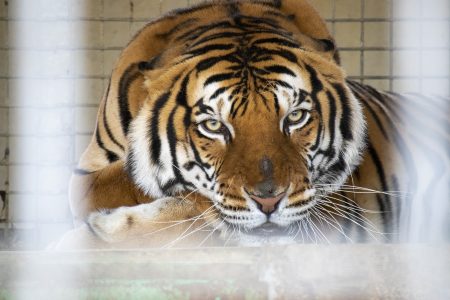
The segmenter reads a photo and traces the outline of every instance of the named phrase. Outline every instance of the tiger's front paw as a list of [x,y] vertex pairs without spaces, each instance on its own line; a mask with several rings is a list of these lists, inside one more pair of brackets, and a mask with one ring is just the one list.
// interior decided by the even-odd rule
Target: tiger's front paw
[[153,223],[156,225],[161,216],[162,212],[167,210],[179,200],[174,198],[162,198],[152,202],[131,207],[122,207],[111,210],[92,213],[89,217],[87,223],[92,232],[99,238],[104,241],[110,243],[117,243],[138,235],[143,233],[144,227],[149,230]]
[[111,243],[119,242],[125,240],[126,234],[127,220],[132,217],[127,214],[124,209],[120,208],[115,210],[110,211],[96,212],[90,214],[87,224],[94,235],[106,242]]

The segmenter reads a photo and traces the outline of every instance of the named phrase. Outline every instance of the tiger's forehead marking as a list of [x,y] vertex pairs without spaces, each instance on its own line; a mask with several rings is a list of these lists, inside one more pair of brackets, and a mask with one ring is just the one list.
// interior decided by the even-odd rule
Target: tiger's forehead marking
[[[276,84],[269,84],[265,90],[255,91],[248,89],[246,93],[236,94],[230,93],[233,91],[234,85],[228,85],[224,82],[218,83],[212,83],[204,86],[199,82],[198,89],[195,93],[198,97],[204,99],[204,104],[210,107],[216,116],[223,120],[227,120],[232,112],[233,108],[235,109],[236,103],[242,101],[252,103],[252,105],[263,105],[261,94],[266,92],[265,97],[269,104],[273,106],[273,102],[277,102],[281,114],[287,113],[290,110],[299,106],[302,98],[300,94],[307,93],[307,85],[304,80],[300,75],[294,78],[293,77],[281,76],[284,80],[288,80],[290,87],[283,86]],[[219,96],[215,96],[218,90],[223,90]],[[270,98],[266,96],[270,94]],[[274,109],[272,113],[276,113]]]
[[[213,69],[197,73],[201,76],[196,77],[195,99],[203,99],[203,103],[211,108],[216,116],[224,120],[253,112],[256,106],[266,107],[269,113],[283,114],[298,106],[300,91],[307,92],[310,88],[309,77],[300,60],[300,56],[297,56],[297,63],[274,56],[261,62],[252,63],[251,59],[244,64],[219,58],[220,63]],[[231,56],[243,54],[232,47],[226,51]],[[292,52],[292,56],[299,53]]]

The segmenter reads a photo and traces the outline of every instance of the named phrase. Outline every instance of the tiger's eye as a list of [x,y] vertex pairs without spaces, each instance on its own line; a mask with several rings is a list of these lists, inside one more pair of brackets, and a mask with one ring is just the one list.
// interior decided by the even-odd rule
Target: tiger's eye
[[222,127],[222,123],[219,121],[212,119],[211,119],[204,122],[204,125],[206,129],[212,132],[216,132],[220,130]]
[[290,124],[291,123],[295,123],[301,120],[304,114],[302,110],[298,110],[289,114],[287,118]]

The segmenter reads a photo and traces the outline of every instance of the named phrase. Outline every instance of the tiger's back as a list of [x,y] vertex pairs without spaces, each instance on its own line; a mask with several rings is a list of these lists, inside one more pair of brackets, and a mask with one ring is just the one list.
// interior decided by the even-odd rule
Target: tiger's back
[[[402,94],[378,91],[372,87],[354,82],[349,82],[352,91],[364,106],[365,115],[368,122],[369,137],[367,142],[367,146],[362,163],[352,176],[358,180],[360,186],[372,189],[370,197],[364,201],[376,204],[374,208],[381,213],[383,232],[389,233],[389,240],[423,240],[433,239],[428,235],[432,219],[422,219],[425,216],[434,215],[430,212],[436,207],[446,212],[445,204],[449,194],[450,177],[450,139],[449,98],[416,94]],[[410,230],[412,214],[418,214],[422,218],[415,220],[422,228],[417,235],[412,236]],[[437,236],[445,233],[445,224],[440,228],[434,228]],[[385,193],[372,193],[380,190]],[[423,211],[411,211],[415,208]]]

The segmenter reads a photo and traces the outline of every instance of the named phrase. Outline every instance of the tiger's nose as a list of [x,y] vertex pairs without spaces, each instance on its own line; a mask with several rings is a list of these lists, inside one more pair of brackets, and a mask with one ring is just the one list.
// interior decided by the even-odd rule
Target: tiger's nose
[[269,215],[270,214],[276,210],[278,204],[283,198],[286,194],[285,192],[275,196],[269,197],[263,197],[254,195],[250,195],[251,199],[253,199],[257,204],[259,209],[263,212]]

